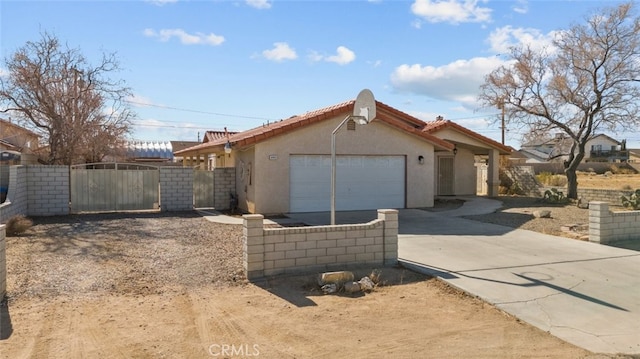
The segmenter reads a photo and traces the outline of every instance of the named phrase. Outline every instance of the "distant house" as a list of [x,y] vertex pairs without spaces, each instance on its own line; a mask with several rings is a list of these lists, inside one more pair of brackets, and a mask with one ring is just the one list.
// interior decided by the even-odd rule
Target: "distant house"
[[14,162],[18,162],[24,164],[37,163],[37,159],[36,152],[39,147],[40,136],[34,132],[9,121],[0,118],[0,159],[7,163],[10,159]]
[[[197,141],[170,141],[171,149],[172,147],[173,152],[180,151],[184,149],[192,147],[197,145],[201,143]],[[172,154],[172,162],[182,164],[184,160],[182,156],[176,156]]]
[[162,163],[173,162],[173,149],[171,141],[129,141],[125,153],[126,160],[129,162]]
[[[526,157],[525,163],[561,162],[568,159],[568,154],[571,150],[572,140],[562,133],[558,133],[552,139],[536,140],[523,144],[519,152],[520,155]],[[626,142],[616,140],[611,137],[604,134],[598,134],[591,137],[586,144],[584,162],[626,162],[629,158],[629,152],[626,148]]]

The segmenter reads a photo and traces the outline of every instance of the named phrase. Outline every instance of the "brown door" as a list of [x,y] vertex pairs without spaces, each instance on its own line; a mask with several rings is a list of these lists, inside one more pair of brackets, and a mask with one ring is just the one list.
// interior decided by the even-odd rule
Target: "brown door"
[[438,162],[438,184],[437,195],[443,196],[450,195],[454,195],[454,157],[439,157]]

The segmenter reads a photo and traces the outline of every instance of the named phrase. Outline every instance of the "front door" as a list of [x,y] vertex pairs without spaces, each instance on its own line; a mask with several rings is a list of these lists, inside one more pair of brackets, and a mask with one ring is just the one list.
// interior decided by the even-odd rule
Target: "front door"
[[438,182],[437,195],[444,196],[451,195],[455,195],[454,186],[454,158],[449,156],[438,157]]

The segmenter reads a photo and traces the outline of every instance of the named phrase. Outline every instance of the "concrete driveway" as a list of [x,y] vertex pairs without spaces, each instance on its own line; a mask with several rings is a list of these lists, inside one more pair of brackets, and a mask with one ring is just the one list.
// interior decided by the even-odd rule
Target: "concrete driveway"
[[[501,206],[501,202],[479,197],[469,197],[462,208],[444,212],[432,212],[414,209],[399,210],[399,259],[402,264],[415,270],[433,275],[464,291],[480,298],[516,317],[570,343],[596,353],[640,354],[640,252],[521,230],[463,219],[461,216],[493,212]],[[315,225],[330,224],[330,212],[288,214],[287,222]],[[336,212],[336,223],[363,223],[377,218],[377,211]]]
[[[400,212],[399,259],[403,264],[416,270],[434,275],[451,284],[494,305],[512,315],[568,342],[596,353],[613,353],[640,354],[640,252],[521,230],[458,218],[462,210],[436,213]],[[478,198],[473,200],[469,207],[478,213],[484,208],[493,208],[496,203]]]

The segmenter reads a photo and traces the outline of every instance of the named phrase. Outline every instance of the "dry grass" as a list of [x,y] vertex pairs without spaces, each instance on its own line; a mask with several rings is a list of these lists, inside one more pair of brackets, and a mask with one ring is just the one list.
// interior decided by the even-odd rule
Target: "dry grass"
[[21,234],[33,226],[33,221],[30,219],[22,215],[17,215],[12,217],[7,221],[6,226],[6,236],[16,236]]
[[[613,174],[609,173],[605,174],[597,174],[593,172],[578,172],[578,188],[599,189],[628,190],[627,191],[638,189],[640,188],[640,174]],[[547,173],[542,173],[537,176],[538,180],[544,184],[551,186],[566,186],[566,176],[561,174],[554,175]]]

